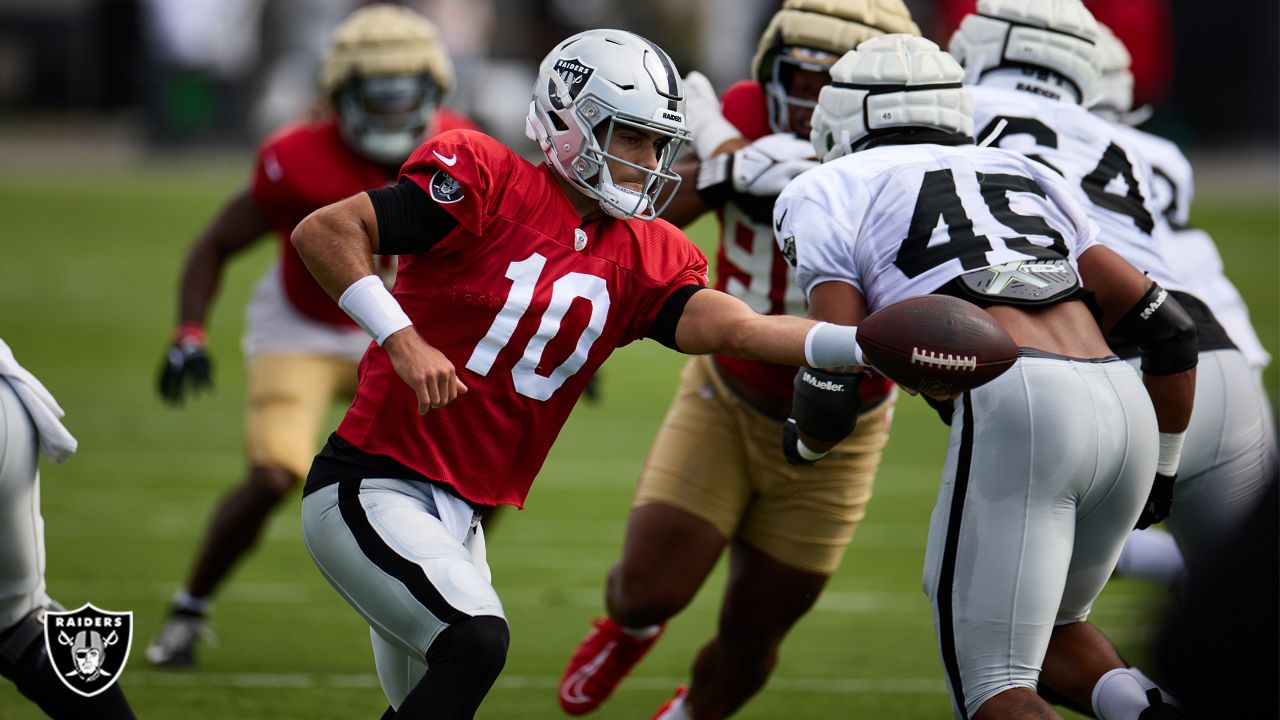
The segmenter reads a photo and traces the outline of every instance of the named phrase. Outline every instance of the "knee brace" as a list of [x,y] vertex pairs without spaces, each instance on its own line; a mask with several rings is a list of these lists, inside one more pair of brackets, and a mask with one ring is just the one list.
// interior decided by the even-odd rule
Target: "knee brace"
[[488,677],[491,684],[504,667],[509,643],[509,628],[505,619],[494,616],[477,616],[449,626],[432,643],[426,654],[429,667],[444,664],[451,666],[464,667]]

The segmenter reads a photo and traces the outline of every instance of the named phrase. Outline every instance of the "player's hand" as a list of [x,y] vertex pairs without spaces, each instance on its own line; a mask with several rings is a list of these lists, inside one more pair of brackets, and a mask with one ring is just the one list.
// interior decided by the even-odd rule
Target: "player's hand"
[[750,145],[735,152],[731,171],[734,190],[741,194],[771,197],[776,197],[791,180],[801,173],[818,165],[811,143],[802,140],[789,133],[780,133],[760,138]]
[[418,401],[418,413],[424,416],[430,408],[443,408],[469,389],[458,379],[454,365],[447,357],[424,341],[414,328],[410,326],[394,333],[384,341],[383,348],[387,351],[396,372],[414,391]]
[[708,160],[723,143],[734,138],[740,138],[741,134],[722,114],[720,101],[710,81],[701,73],[693,71],[684,78],[685,102],[685,123],[693,137],[693,146],[700,160]]
[[[790,465],[797,466],[808,466],[814,464],[827,455],[825,451],[812,458],[815,453],[810,451],[810,457],[803,456],[799,446],[802,442],[796,421],[792,417],[783,423],[783,454]],[[811,439],[804,442],[807,450],[811,444],[819,444]]]
[[1177,477],[1157,473],[1150,493],[1134,528],[1141,530],[1149,527],[1166,519],[1170,514],[1173,503],[1174,487]]
[[158,377],[157,389],[163,400],[175,405],[181,404],[183,397],[200,391],[209,392],[212,388],[212,363],[206,348],[206,337],[203,328],[196,325],[184,325],[175,332],[174,338],[168,349]]

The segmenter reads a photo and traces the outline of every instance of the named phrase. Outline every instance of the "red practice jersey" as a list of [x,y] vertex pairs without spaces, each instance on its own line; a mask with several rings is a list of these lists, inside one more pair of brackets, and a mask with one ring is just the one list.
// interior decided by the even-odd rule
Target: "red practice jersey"
[[419,148],[402,169],[402,177],[416,182],[459,224],[426,253],[402,255],[393,293],[426,341],[449,358],[469,391],[448,406],[419,416],[414,392],[397,376],[384,349],[372,344],[361,363],[357,395],[336,434],[366,453],[384,455],[429,478],[450,485],[463,497],[479,504],[523,504],[534,477],[587,382],[614,349],[646,335],[667,298],[679,287],[706,284],[707,259],[680,231],[664,221],[602,219],[584,224],[547,165],[533,166],[495,140],[477,132],[454,131],[432,139]]
[[[271,224],[280,239],[282,284],[287,298],[294,308],[310,319],[345,328],[356,326],[314,279],[289,241],[292,231],[301,220],[315,210],[369,189],[384,186],[395,180],[394,173],[356,153],[342,139],[336,119],[286,126],[267,139],[259,150],[251,192],[256,208]],[[432,133],[475,127],[468,119],[452,111],[441,109],[436,113]]]
[[[804,316],[806,309],[804,294],[795,282],[794,273],[779,250],[769,220],[754,220],[731,200],[717,212],[721,227],[717,256],[715,288],[737,297],[762,314]],[[771,134],[765,92],[758,82],[746,80],[733,84],[722,97],[722,114],[750,142]],[[773,395],[791,397],[796,367],[717,355],[715,360],[723,372]],[[873,373],[861,385],[863,399],[868,404],[880,401],[890,388],[892,383]]]

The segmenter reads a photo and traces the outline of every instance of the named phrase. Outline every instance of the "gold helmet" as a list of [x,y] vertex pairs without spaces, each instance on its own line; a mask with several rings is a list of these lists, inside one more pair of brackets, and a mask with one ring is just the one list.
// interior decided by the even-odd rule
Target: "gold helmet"
[[752,62],[752,76],[765,88],[769,103],[769,122],[774,132],[788,132],[790,108],[813,108],[817,102],[789,96],[788,91],[789,79],[796,69],[826,73],[837,60],[865,40],[888,33],[921,34],[903,0],[787,0],[773,17],[761,37]]
[[455,80],[452,64],[434,26],[429,20],[408,8],[375,2],[352,13],[335,31],[320,73],[321,87],[337,111],[344,136],[354,149],[377,162],[398,163],[406,159],[422,140],[443,96],[452,88]]

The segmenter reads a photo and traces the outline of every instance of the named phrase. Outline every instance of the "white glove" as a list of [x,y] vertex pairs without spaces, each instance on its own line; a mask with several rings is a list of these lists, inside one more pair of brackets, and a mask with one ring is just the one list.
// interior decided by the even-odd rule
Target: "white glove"
[[780,133],[762,137],[750,145],[735,152],[732,165],[732,182],[734,190],[739,193],[758,196],[776,197],[791,180],[801,173],[818,165],[812,144],[789,133]]
[[720,102],[709,80],[699,72],[693,71],[684,78],[685,96],[685,114],[686,124],[693,136],[692,142],[699,159],[705,161],[719,145],[727,140],[741,136],[741,132],[721,115]]

